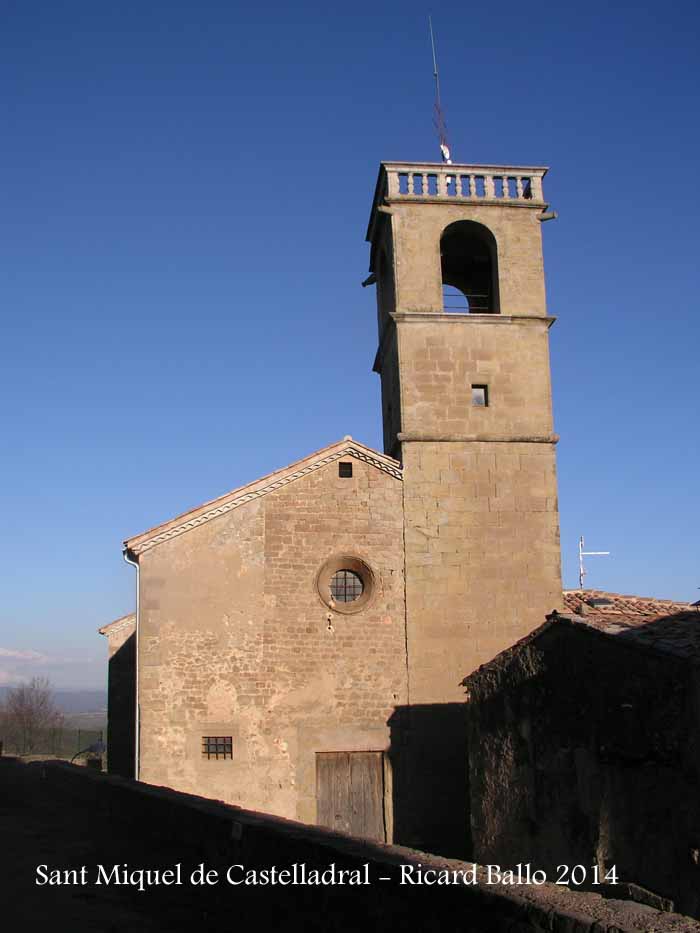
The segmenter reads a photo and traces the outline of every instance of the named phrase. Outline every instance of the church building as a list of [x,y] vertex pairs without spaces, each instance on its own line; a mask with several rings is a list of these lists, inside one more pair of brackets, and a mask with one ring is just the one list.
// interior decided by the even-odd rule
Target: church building
[[[117,625],[110,665],[131,645],[133,690],[115,689],[110,716],[110,770],[247,807],[372,838],[458,855],[466,852],[468,831],[464,677],[539,626],[562,601],[548,339],[541,229],[545,213],[542,167],[382,163],[369,219],[370,277],[377,290],[378,346],[374,367],[381,380],[384,451],[378,452],[347,436],[299,461],[125,541],[125,557],[137,567],[137,613]],[[128,722],[134,734],[127,744],[115,740]]]

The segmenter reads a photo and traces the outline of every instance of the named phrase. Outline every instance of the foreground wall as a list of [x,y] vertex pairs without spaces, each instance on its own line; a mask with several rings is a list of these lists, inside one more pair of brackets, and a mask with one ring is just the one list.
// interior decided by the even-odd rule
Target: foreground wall
[[611,636],[560,620],[526,643],[505,654],[466,681],[469,691],[471,823],[475,859],[512,864],[526,860],[553,873],[559,864],[599,865],[603,870],[616,864],[620,877],[667,898],[682,912],[700,917],[700,756],[698,750],[698,683],[688,664],[667,654],[626,643],[623,636]]
[[[115,861],[128,860],[129,867],[170,867],[179,862],[185,871],[203,861],[206,867],[223,871],[232,864],[242,864],[247,869],[287,869],[303,863],[307,871],[329,869],[368,872],[372,884],[359,887],[332,885],[324,888],[276,886],[230,887],[222,884],[199,890],[187,886],[157,889],[171,911],[180,897],[191,905],[192,897],[200,897],[209,922],[238,920],[259,920],[281,912],[310,930],[457,930],[484,933],[624,933],[628,931],[666,933],[699,933],[700,924],[638,904],[602,899],[599,895],[573,891],[552,885],[508,887],[485,883],[484,870],[476,866],[476,884],[434,887],[399,884],[402,872],[470,871],[474,866],[396,847],[372,844],[344,835],[247,811],[207,800],[63,764],[40,763],[33,767],[43,768],[46,791],[63,807],[75,806],[93,813],[100,841],[112,830]],[[128,833],[128,852],[119,846]]]

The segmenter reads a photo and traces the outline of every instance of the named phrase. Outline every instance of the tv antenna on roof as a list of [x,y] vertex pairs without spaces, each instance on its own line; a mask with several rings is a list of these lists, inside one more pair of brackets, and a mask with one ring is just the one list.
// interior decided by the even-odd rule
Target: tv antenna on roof
[[439,73],[438,68],[434,35],[431,16],[429,16],[429,26],[433,63],[433,74],[435,82],[435,93],[434,114],[433,121],[438,133],[439,141],[439,146],[443,162],[447,164],[452,164],[451,156],[447,138],[447,129],[441,104]]
[[584,579],[587,573],[584,564],[584,557],[589,556],[610,556],[610,551],[584,551],[585,544],[583,535],[579,540],[579,544],[578,548],[579,554],[579,589],[583,590],[584,586]]

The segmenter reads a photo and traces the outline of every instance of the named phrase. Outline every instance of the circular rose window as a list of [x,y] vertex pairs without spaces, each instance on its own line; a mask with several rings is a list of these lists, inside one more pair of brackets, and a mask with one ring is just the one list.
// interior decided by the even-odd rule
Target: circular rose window
[[319,596],[326,606],[339,613],[350,613],[357,612],[366,607],[372,598],[374,587],[374,574],[367,564],[359,558],[347,556],[340,556],[329,559],[322,567],[317,577],[317,588]]

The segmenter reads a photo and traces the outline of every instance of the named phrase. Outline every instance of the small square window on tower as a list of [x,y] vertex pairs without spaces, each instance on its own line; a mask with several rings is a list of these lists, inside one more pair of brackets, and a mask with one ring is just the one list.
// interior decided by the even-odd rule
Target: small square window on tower
[[351,462],[339,462],[339,470],[338,474],[340,478],[352,478],[353,472],[353,466]]
[[488,386],[483,384],[472,384],[471,391],[472,405],[476,407],[488,407],[489,402],[488,397]]

